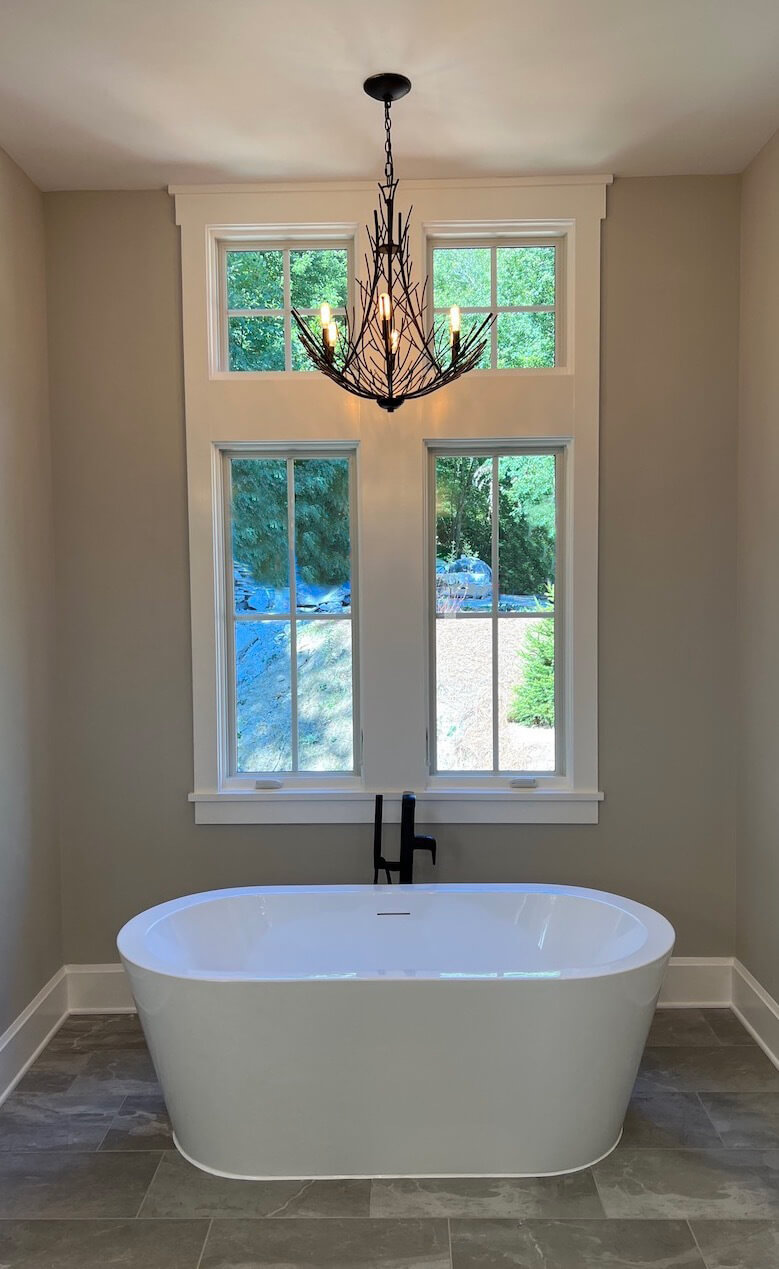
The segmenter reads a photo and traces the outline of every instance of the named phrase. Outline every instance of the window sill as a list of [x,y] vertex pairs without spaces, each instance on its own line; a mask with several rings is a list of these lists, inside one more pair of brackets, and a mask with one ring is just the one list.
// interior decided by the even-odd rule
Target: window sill
[[[597,824],[602,792],[553,789],[514,790],[502,789],[447,789],[427,789],[417,795],[416,821],[420,824],[500,824],[511,823],[546,824]],[[195,807],[195,823],[200,824],[367,824],[373,822],[375,794],[364,790],[284,788],[270,791],[195,792],[188,796]],[[384,793],[384,822],[399,822],[401,792]]]

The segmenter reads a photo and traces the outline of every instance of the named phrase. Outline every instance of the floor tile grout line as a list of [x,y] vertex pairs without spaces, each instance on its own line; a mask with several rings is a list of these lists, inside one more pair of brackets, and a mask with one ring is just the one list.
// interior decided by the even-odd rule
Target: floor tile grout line
[[449,1252],[449,1259],[450,1269],[454,1269],[451,1224],[451,1218],[447,1216],[447,1229]]
[[722,1137],[706,1107],[701,1095],[701,1091],[696,1091],[695,1096],[702,1109],[705,1116],[720,1143],[722,1148],[729,1149],[736,1148],[731,1146],[729,1147]]
[[704,1253],[699,1244],[692,1225],[692,1218],[687,1218],[685,1223],[687,1224],[694,1246],[698,1252],[702,1263],[705,1269],[709,1269],[709,1263]]
[[160,1169],[165,1156],[164,1150],[160,1155],[157,1165],[153,1172],[142,1198],[138,1209],[135,1214],[135,1219],[139,1218],[154,1181]]
[[194,1269],[200,1269],[206,1249],[207,1244],[211,1233],[214,1217],[209,1218],[209,1219],[203,1242],[197,1262]]

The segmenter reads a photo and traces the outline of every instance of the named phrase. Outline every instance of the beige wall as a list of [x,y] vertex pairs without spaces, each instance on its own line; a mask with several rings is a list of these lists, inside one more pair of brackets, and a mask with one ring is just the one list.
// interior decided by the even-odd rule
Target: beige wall
[[10,158],[0,151],[0,966],[0,1033],[62,964],[59,871],[52,814],[50,735],[51,654],[53,645],[54,609],[51,527],[51,478],[46,375],[46,300],[42,196]]
[[[604,232],[601,583],[601,781],[607,795],[598,827],[450,827],[440,833],[439,880],[542,879],[603,886],[658,906],[677,924],[679,954],[729,954],[734,947],[734,693],[728,670],[735,658],[734,558],[739,178],[619,180],[611,190]],[[368,880],[371,831],[366,827],[195,827],[186,796],[192,785],[191,701],[178,239],[168,196],[145,193],[47,194],[52,406],[55,462],[57,565],[61,601],[57,668],[61,684],[61,821],[66,953],[68,961],[113,960],[115,931],[134,911],[182,892],[237,883]]]
[[741,656],[741,796],[738,862],[738,956],[769,992],[779,999],[779,614],[779,132],[746,170],[743,179],[741,258],[741,334],[739,434],[739,599]]

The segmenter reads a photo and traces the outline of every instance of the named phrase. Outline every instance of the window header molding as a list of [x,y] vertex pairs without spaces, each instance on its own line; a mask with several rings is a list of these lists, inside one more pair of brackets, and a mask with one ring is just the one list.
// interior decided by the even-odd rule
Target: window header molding
[[[403,179],[401,189],[417,190],[440,189],[503,189],[566,186],[593,186],[605,188],[613,183],[613,174],[580,175],[542,175],[534,176],[433,179]],[[335,191],[368,191],[375,193],[376,180],[337,182],[293,182],[230,184],[170,184],[167,192],[174,197],[194,195]]]

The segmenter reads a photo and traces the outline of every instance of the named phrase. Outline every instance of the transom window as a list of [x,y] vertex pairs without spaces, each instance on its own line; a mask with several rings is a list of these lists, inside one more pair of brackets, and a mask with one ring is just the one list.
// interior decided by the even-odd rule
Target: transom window
[[434,242],[430,248],[435,318],[447,314],[454,305],[460,307],[463,336],[491,311],[497,314],[479,369],[553,368],[560,363],[560,331],[558,310],[560,247],[554,242],[512,244],[450,243],[442,244]]
[[470,449],[434,449],[430,458],[432,540],[430,544],[431,682],[431,773],[560,774],[560,690],[557,649],[561,633],[560,599],[556,592],[562,450],[492,449],[487,446]]
[[223,369],[234,372],[305,371],[313,369],[293,328],[291,313],[293,307],[311,319],[312,329],[320,330],[320,306],[327,302],[338,325],[343,319],[349,299],[350,247],[348,243],[268,246],[255,244],[221,244]]
[[353,452],[331,450],[301,453],[271,452],[225,455],[227,633],[230,716],[230,770],[233,775],[311,772],[353,774],[359,766],[356,658]]

